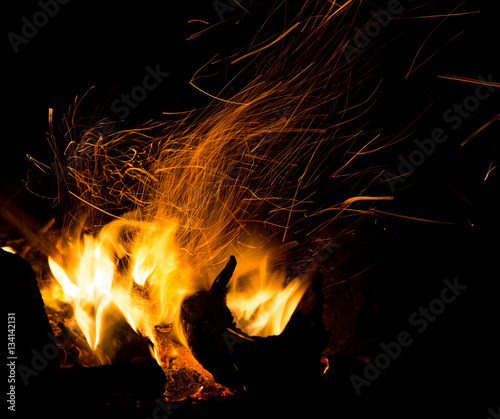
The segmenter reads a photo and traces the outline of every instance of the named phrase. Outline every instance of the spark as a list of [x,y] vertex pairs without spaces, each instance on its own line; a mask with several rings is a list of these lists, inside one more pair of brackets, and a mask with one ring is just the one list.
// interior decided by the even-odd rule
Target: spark
[[468,15],[477,14],[482,12],[478,10],[478,11],[465,12],[459,13],[440,14],[421,16],[400,17],[396,18],[399,20],[408,19],[425,19],[441,17],[452,17]]
[[452,222],[433,220],[417,217],[415,217],[399,214],[389,212],[378,209],[371,209],[368,211],[375,213],[397,217],[412,220],[430,223],[434,223],[448,225],[456,225],[456,223]]
[[258,53],[268,48],[278,42],[283,38],[289,34],[291,32],[298,26],[302,23],[298,22],[297,23],[292,26],[292,27],[288,29],[275,39],[274,40],[259,48],[246,54],[239,57],[231,62],[231,64],[233,64],[250,56]]
[[438,76],[440,78],[459,81],[481,85],[495,87],[500,87],[500,83],[496,82],[491,82],[484,80],[480,80],[473,78],[464,77],[445,74],[446,75]]
[[359,197],[354,197],[346,199],[341,205],[345,205],[345,206],[349,205],[353,202],[360,201],[366,201],[387,200],[392,200],[395,198],[392,196],[383,196],[379,197],[373,196],[357,196]]
[[454,192],[470,206],[472,206],[471,202],[465,198],[462,194],[457,191],[449,185],[446,185],[446,187],[447,187]]
[[494,122],[498,120],[500,120],[500,114],[498,114],[491,119],[475,131],[466,139],[460,144],[463,147],[473,138],[490,125]]
[[210,23],[204,20],[198,19],[192,19],[187,22],[189,23],[198,22],[203,23],[208,25]]
[[[96,288],[105,297],[111,296],[134,328],[147,331],[166,318],[178,320],[180,304],[185,296],[210,287],[210,283],[230,255],[236,255],[238,266],[229,286],[228,305],[237,319],[261,336],[281,333],[311,279],[309,274],[290,279],[277,267],[288,250],[297,245],[293,232],[310,236],[338,218],[388,215],[423,222],[455,224],[381,211],[377,206],[394,199],[371,190],[380,177],[381,167],[368,164],[359,168],[356,164],[407,138],[415,120],[400,134],[389,137],[358,128],[348,133],[346,128],[371,109],[382,80],[370,91],[359,95],[367,76],[343,60],[342,43],[350,29],[349,25],[341,26],[332,17],[342,18],[358,2],[348,1],[339,6],[336,2],[318,3],[314,16],[306,16],[306,6],[286,28],[267,30],[268,16],[247,50],[222,58],[216,54],[194,73],[188,84],[211,99],[209,105],[196,109],[164,113],[162,121],[149,121],[136,128],[103,130],[102,121],[87,124],[77,118],[77,111],[84,97],[77,98],[61,121],[64,142],[56,138],[53,110],[49,110],[49,141],[62,177],[57,198],[61,200],[64,192],[74,201],[76,212],[70,214],[67,230],[72,233],[62,237],[58,246],[57,273],[71,295],[84,294],[92,306]],[[202,84],[217,71],[235,70],[224,85],[211,93]],[[149,302],[127,293],[118,285],[148,287]],[[95,343],[99,336],[88,315],[80,313],[91,340]],[[417,53],[407,75],[416,70],[415,63],[427,39]],[[98,271],[104,275],[89,275],[89,269]],[[193,39],[214,26],[189,37]],[[50,166],[40,164],[40,169],[51,170]],[[355,279],[371,266],[348,279]],[[285,6],[277,2],[273,11]],[[127,260],[122,268],[117,260]],[[93,234],[82,234],[87,227]]]
[[486,181],[488,178],[490,174],[493,170],[497,168],[497,166],[496,165],[492,167],[493,163],[492,161],[491,161],[488,168],[486,175],[483,180]]
[[[437,25],[428,35],[422,43],[418,49],[415,56],[405,77],[408,78],[410,74],[417,70],[419,68],[432,57],[435,53],[429,57],[422,63],[418,67],[414,68],[415,63],[424,46],[441,25],[448,19],[448,17],[452,16],[455,10],[462,6],[464,2],[461,2],[458,6],[453,9],[453,11],[449,14],[444,15],[444,18]],[[461,33],[452,38],[448,43],[457,38],[462,32]]]

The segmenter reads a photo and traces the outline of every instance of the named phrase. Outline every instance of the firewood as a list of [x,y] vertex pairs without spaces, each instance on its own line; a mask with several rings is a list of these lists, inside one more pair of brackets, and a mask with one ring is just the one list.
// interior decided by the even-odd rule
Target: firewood
[[236,260],[232,256],[230,261],[216,279],[209,291],[201,291],[185,299],[181,308],[181,323],[194,357],[213,375],[217,382],[236,390],[250,389],[259,393],[259,397],[277,393],[276,381],[293,383],[299,367],[303,374],[321,374],[320,356],[326,342],[325,332],[315,312],[306,317],[295,313],[280,336],[260,337],[250,337],[236,327],[233,317],[226,303],[227,286],[236,265]]
[[236,267],[236,258],[232,255],[229,261],[214,281],[209,291],[200,291],[184,300],[181,307],[181,323],[193,354],[203,367],[212,373],[217,382],[235,389],[244,388],[238,371],[238,367],[234,362],[232,346],[227,343],[228,330],[234,330],[237,334],[245,335],[241,330],[237,329],[231,312],[227,306],[226,299],[227,291],[226,287]]
[[[53,335],[36,281],[35,275],[29,264],[19,256],[0,250],[0,267],[7,296],[7,310],[15,320],[15,345],[12,350],[13,360],[17,367],[15,388],[17,401],[16,412],[23,417],[37,417],[45,413],[54,414],[58,407],[68,411],[67,415],[73,417],[88,417],[95,408],[105,408],[113,397],[123,395],[131,400],[154,400],[162,395],[166,379],[163,371],[151,354],[151,341],[137,333],[128,325],[122,325],[110,336],[123,342],[125,353],[115,350],[113,360],[117,365],[59,367],[59,360],[53,348],[58,339]],[[58,326],[75,342],[73,348],[88,351],[88,342],[62,323]]]
[[5,297],[5,307],[8,314],[9,333],[7,359],[8,365],[14,366],[15,375],[9,378],[9,386],[13,386],[16,400],[15,407],[18,417],[28,417],[23,415],[27,409],[27,404],[33,400],[37,400],[45,386],[45,381],[59,366],[58,356],[51,339],[52,332],[41,295],[38,288],[34,271],[28,263],[18,255],[10,253],[0,249],[0,276]]
[[100,336],[100,340],[97,346],[109,359],[112,364],[132,364],[137,363],[144,364],[148,364],[153,368],[156,366],[161,369],[156,361],[152,342],[146,337],[133,330],[121,312],[116,306],[112,304],[108,307],[103,315],[102,321],[106,326],[106,332]]
[[85,338],[81,336],[76,332],[74,331],[68,326],[62,322],[58,322],[57,326],[68,338],[69,342],[77,347],[82,353],[81,358],[83,358],[85,363],[92,365],[98,365],[111,363],[110,362],[106,355],[98,348],[95,350],[92,349]]

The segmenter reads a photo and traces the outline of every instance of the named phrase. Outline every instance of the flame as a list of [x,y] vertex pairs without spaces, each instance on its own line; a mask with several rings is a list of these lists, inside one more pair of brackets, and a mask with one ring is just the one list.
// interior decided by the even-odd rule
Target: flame
[[[287,278],[280,268],[281,249],[295,230],[307,235],[329,224],[335,217],[328,214],[373,214],[373,206],[368,210],[359,209],[360,202],[389,199],[375,196],[366,191],[380,176],[380,168],[373,165],[351,172],[351,163],[386,146],[379,134],[364,133],[362,128],[352,134],[339,133],[340,128],[369,107],[373,91],[353,105],[351,93],[360,89],[365,75],[355,72],[344,58],[344,46],[349,37],[343,14],[355,3],[351,0],[340,5],[335,2],[318,3],[318,10],[305,5],[297,20],[274,36],[254,41],[252,49],[225,61],[213,61],[224,71],[247,62],[248,80],[241,85],[230,84],[219,90],[222,98],[205,91],[214,101],[205,108],[168,116],[164,121],[150,123],[134,129],[118,131],[110,120],[100,121],[85,132],[80,131],[83,124],[70,124],[75,118],[65,118],[65,134],[68,144],[64,153],[58,153],[52,124],[49,140],[56,151],[55,171],[64,174],[64,183],[71,197],[90,214],[79,228],[70,233],[72,239],[62,240],[58,247],[62,256],[50,262],[51,271],[74,308],[76,320],[93,348],[97,348],[103,336],[113,325],[107,323],[106,311],[118,309],[134,330],[148,337],[155,343],[154,326],[164,323],[172,324],[172,332],[178,341],[188,346],[179,324],[180,306],[184,298],[200,290],[208,290],[230,255],[235,255],[238,264],[228,287],[227,303],[239,328],[251,335],[267,336],[281,334],[307,287],[308,277]],[[189,84],[201,91],[206,77],[200,68]],[[329,191],[339,185],[349,192],[340,199]],[[94,234],[81,233],[93,229],[111,216],[112,220]],[[324,217],[315,224],[311,222],[313,216]]]
[[[177,237],[178,227],[172,222],[157,223],[138,221],[133,214],[125,218],[114,220],[103,228],[96,237],[84,233],[81,239],[67,242],[61,249],[65,257],[62,265],[49,257],[49,266],[66,299],[73,306],[75,319],[93,350],[98,348],[103,337],[113,326],[113,316],[109,317],[109,311],[117,308],[134,330],[149,338],[155,344],[154,326],[172,322],[175,339],[183,345],[188,346],[179,323],[180,306],[184,298],[210,285],[208,278],[214,279],[218,264],[209,263],[199,266],[190,265],[190,259],[179,245]],[[300,277],[285,284],[284,274],[276,270],[269,273],[268,256],[261,249],[246,247],[247,250],[232,248],[238,255],[241,261],[230,285],[227,300],[237,325],[248,334],[261,336],[276,335],[282,332],[306,288],[306,281]],[[199,275],[205,269],[205,275]]]
[[269,270],[269,256],[258,248],[252,251],[247,251],[241,255],[227,297],[228,306],[235,318],[237,326],[246,333],[253,336],[262,336],[279,335],[283,331],[306,289],[307,279],[298,277],[291,281],[285,286],[285,275],[278,270]]

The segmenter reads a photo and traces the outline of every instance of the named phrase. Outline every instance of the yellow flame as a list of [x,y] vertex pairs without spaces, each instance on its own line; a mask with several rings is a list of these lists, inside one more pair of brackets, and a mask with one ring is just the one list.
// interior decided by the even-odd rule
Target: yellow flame
[[[226,60],[209,62],[224,71],[244,65],[250,80],[224,87],[217,97],[204,87],[206,76],[201,68],[189,83],[215,100],[207,108],[183,113],[131,130],[118,131],[109,120],[100,122],[82,134],[78,124],[66,124],[67,149],[56,156],[58,164],[70,160],[64,180],[70,195],[91,214],[85,227],[91,229],[102,220],[95,214],[116,217],[94,236],[71,232],[73,239],[60,243],[61,260],[51,261],[51,270],[75,309],[75,317],[90,343],[96,347],[107,327],[104,314],[111,304],[119,309],[133,328],[154,340],[154,325],[170,322],[178,340],[187,345],[178,325],[180,306],[184,298],[200,290],[207,290],[231,254],[235,255],[238,263],[229,287],[227,302],[238,326],[248,334],[264,336],[282,333],[305,290],[308,277],[288,278],[277,268],[279,254],[275,240],[286,243],[293,231],[318,231],[333,220],[326,212],[346,215],[364,212],[351,204],[389,199],[374,196],[367,190],[381,174],[376,164],[351,174],[351,163],[387,145],[379,135],[366,142],[362,129],[351,134],[339,133],[341,127],[369,107],[374,91],[353,103],[365,76],[352,70],[344,55],[344,46],[349,40],[349,26],[338,21],[354,2],[349,0],[340,5],[335,2],[320,2],[312,15],[308,2],[290,26],[269,37],[257,36],[250,50]],[[330,189],[338,183],[350,192],[340,203]],[[311,216],[325,217],[312,226]],[[117,217],[126,209],[137,212]],[[321,203],[309,205],[320,194]],[[49,139],[56,149],[53,131]],[[321,191],[328,187],[328,195]]]
[[69,297],[76,298],[79,292],[79,288],[69,279],[64,269],[59,266],[56,262],[49,257],[49,266],[53,274],[58,281],[61,286],[64,293]]
[[[117,307],[133,329],[155,341],[154,326],[165,323],[172,323],[174,336],[179,342],[188,346],[179,326],[180,307],[184,298],[199,290],[208,288],[221,267],[209,262],[196,266],[191,265],[189,256],[179,248],[176,237],[177,227],[172,223],[154,223],[135,220],[132,216],[113,221],[104,227],[95,238],[85,234],[80,241],[67,243],[67,247],[60,246],[65,258],[64,268],[50,258],[49,265],[52,273],[74,308],[75,318],[91,347],[95,349],[103,336],[113,325],[105,315],[109,306]],[[229,285],[228,305],[234,316],[236,324],[249,334],[263,336],[281,334],[307,286],[304,278],[299,278],[286,285],[284,275],[278,271],[271,272],[268,266],[268,256],[262,249],[246,246],[243,250],[233,247],[230,251],[236,251],[240,262]]]
[[235,319],[237,326],[246,333],[253,336],[261,336],[278,335],[283,331],[307,287],[307,281],[306,277],[293,279],[285,285],[285,273],[270,268],[268,254],[259,247],[253,249],[247,248],[237,256],[238,264],[227,295],[227,303]]

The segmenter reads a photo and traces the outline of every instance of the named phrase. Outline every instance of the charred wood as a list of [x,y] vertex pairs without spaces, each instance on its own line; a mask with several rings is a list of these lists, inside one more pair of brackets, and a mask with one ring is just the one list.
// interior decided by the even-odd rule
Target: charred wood
[[228,332],[228,328],[236,328],[232,315],[226,304],[227,286],[236,266],[236,259],[232,255],[228,263],[214,281],[210,290],[198,292],[184,300],[181,309],[181,323],[193,354],[203,367],[212,373],[217,382],[235,388],[240,388],[242,384],[237,369],[231,357],[230,348],[226,343],[225,338]]
[[[193,354],[202,365],[213,374],[216,380],[222,384],[237,390],[249,390],[259,393],[259,396],[275,394],[282,392],[292,393],[295,388],[301,388],[304,384],[297,382],[298,378],[317,377],[323,369],[320,362],[322,352],[326,344],[328,336],[325,331],[317,311],[304,316],[297,313],[293,315],[288,325],[280,336],[250,337],[237,328],[231,313],[226,304],[227,285],[237,264],[235,258],[231,257],[230,261],[215,280],[210,290],[199,292],[187,298],[182,304],[181,321],[188,341]],[[288,382],[291,387],[286,389],[277,388],[277,383]],[[315,281],[322,281],[319,276]]]
[[67,346],[74,345],[79,352],[81,352],[81,356],[78,358],[83,358],[84,362],[82,363],[87,363],[91,365],[98,365],[110,363],[110,362],[102,351],[98,348],[94,351],[90,346],[85,338],[81,336],[76,332],[74,331],[68,326],[62,322],[59,322],[57,325],[61,331],[67,338]]
[[130,401],[152,401],[162,396],[166,379],[163,371],[154,358],[151,351],[152,344],[148,339],[135,332],[124,319],[116,318],[119,326],[115,333],[104,338],[103,345],[116,365],[108,365],[87,367],[77,364],[70,367],[63,367],[59,353],[60,349],[77,348],[82,352],[90,349],[85,339],[63,324],[58,324],[62,331],[59,335],[54,335],[48,319],[34,273],[30,266],[22,257],[0,250],[0,269],[7,296],[7,312],[12,314],[15,319],[15,346],[12,346],[15,368],[16,412],[22,417],[27,417],[31,414],[54,413],[57,409],[68,411],[67,415],[76,418],[82,415],[87,417],[96,408],[105,408],[111,401],[124,397]]

